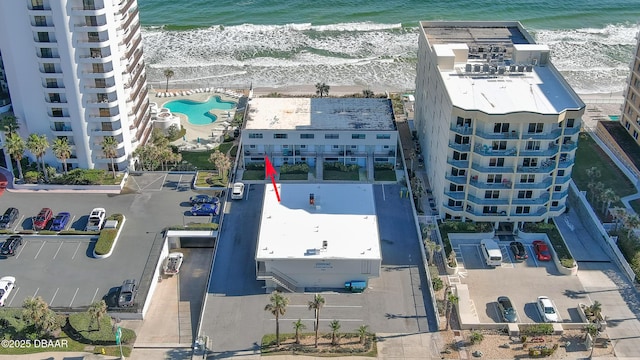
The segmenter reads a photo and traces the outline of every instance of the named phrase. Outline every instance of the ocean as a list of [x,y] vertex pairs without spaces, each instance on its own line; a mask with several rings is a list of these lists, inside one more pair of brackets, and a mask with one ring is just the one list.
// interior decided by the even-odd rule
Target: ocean
[[186,1],[138,0],[148,81],[153,86],[162,87],[166,80],[162,72],[169,67],[176,74],[171,79],[173,86],[239,87],[280,87],[324,82],[331,86],[360,86],[377,90],[403,91],[413,89],[416,70],[418,39],[418,21],[425,20],[519,20],[538,42],[551,48],[551,60],[578,94],[622,92],[628,75],[640,26],[640,0],[460,0],[438,1],[416,0],[327,0],[321,1],[289,0],[285,1],[267,0],[190,0]]

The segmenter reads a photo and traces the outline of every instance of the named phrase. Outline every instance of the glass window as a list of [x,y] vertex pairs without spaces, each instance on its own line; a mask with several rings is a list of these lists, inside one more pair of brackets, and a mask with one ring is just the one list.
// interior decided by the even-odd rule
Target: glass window
[[544,123],[529,123],[528,128],[528,133],[542,133],[544,129]]
[[283,133],[275,133],[274,135],[273,133],[273,138],[276,139],[287,139],[287,134]]
[[325,139],[337,139],[339,138],[339,134],[325,134]]
[[365,139],[365,134],[352,134],[352,139]]
[[390,139],[390,134],[377,134],[376,137],[376,139]]
[[314,134],[310,134],[306,133],[307,134],[300,134],[300,138],[303,139],[314,139]]
[[495,123],[494,126],[494,133],[504,133],[509,131],[509,123]]
[[263,138],[263,134],[261,133],[249,133],[248,137],[251,139],[261,139]]

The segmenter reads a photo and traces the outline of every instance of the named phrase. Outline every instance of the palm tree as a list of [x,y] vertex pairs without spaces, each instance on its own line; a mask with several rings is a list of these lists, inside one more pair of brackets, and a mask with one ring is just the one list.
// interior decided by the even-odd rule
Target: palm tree
[[264,310],[270,312],[275,316],[276,322],[276,346],[278,347],[280,346],[279,331],[279,316],[285,314],[287,305],[289,304],[289,299],[276,290],[271,294],[270,299],[270,303],[265,306]]
[[331,344],[335,346],[336,344],[337,346],[336,337],[336,336],[341,327],[339,321],[334,319],[330,322],[329,327],[331,328],[332,336]]
[[373,91],[369,89],[366,89],[362,91],[363,95],[363,97],[367,98],[371,98],[374,97],[374,93]]
[[39,333],[47,333],[54,329],[56,324],[55,315],[49,308],[48,304],[44,301],[42,297],[38,296],[39,297],[29,297],[24,300],[22,307],[22,315],[34,328]]
[[21,164],[21,161],[24,156],[24,153],[26,149],[26,144],[23,138],[16,133],[9,133],[5,140],[5,147],[10,156],[16,161],[18,169],[19,177],[21,179],[23,179],[23,172]]
[[365,343],[366,337],[368,333],[368,326],[366,325],[361,325],[357,330],[358,333],[360,337],[360,341],[361,345],[364,345]]
[[210,156],[209,161],[214,164],[220,175],[221,179],[225,180],[227,176],[227,172],[231,166],[231,162],[228,157],[228,156],[224,154],[218,150],[215,150]]
[[316,90],[316,94],[320,96],[321,98],[324,95],[328,96],[329,94],[329,92],[330,86],[323,82],[324,83],[319,83],[319,82],[315,84]]
[[17,118],[13,115],[5,115],[0,122],[0,123],[2,127],[6,133],[11,134],[16,133],[19,128],[19,123],[18,125]]
[[640,226],[640,217],[636,214],[628,214],[625,219],[625,226],[627,227],[628,231],[628,236],[630,237],[633,232],[633,230],[639,226]]
[[457,304],[459,299],[458,296],[454,295],[453,293],[449,292],[447,296],[447,301],[446,310],[447,308],[446,317],[446,330],[450,329],[449,328],[450,322],[450,318],[452,313],[453,307]]
[[599,197],[604,188],[604,184],[601,182],[595,182],[593,181],[588,184],[588,188],[592,191],[590,191],[591,199],[591,203],[594,204]]
[[[35,133],[31,133],[27,139],[26,144],[27,149],[34,155],[37,159],[42,161],[42,169],[44,176],[46,182],[48,182],[48,176],[45,165],[44,160],[44,155],[49,147],[49,143],[45,135],[39,135]],[[37,168],[39,172],[40,170],[39,163],[37,163]]]
[[606,188],[600,195],[600,199],[602,202],[603,207],[602,208],[602,212],[605,216],[606,214],[606,209],[610,208],[612,202],[617,202],[619,199],[619,197],[613,189],[609,188]]
[[309,310],[315,310],[315,322],[314,326],[315,334],[315,346],[317,349],[318,345],[318,337],[319,325],[320,311],[322,307],[323,307],[325,303],[325,299],[319,294],[316,294],[313,300],[308,302],[308,306]]
[[612,214],[614,218],[615,222],[614,233],[616,233],[617,235],[618,227],[619,223],[624,220],[625,217],[627,213],[626,209],[619,207],[615,207],[617,208],[612,209]]
[[435,252],[437,251],[441,251],[441,246],[435,242],[427,239],[425,239],[424,243],[426,248],[427,248],[429,259],[429,264],[434,265],[433,262],[433,257]]
[[589,310],[594,316],[596,320],[599,319],[602,309],[602,305],[599,301],[595,300],[591,306],[589,306]]
[[71,148],[66,137],[56,138],[53,143],[52,148],[54,154],[59,160],[63,162],[63,168],[66,175],[67,172],[67,159],[69,159],[71,155]]
[[101,329],[101,320],[103,317],[107,312],[107,306],[105,301],[104,300],[100,300],[91,304],[88,309],[88,312],[92,322],[95,321],[97,322],[98,328],[97,330],[100,331]]
[[101,146],[105,157],[111,159],[111,168],[113,173],[113,177],[115,180],[116,176],[114,160],[117,156],[117,152],[118,142],[115,137],[111,136],[106,136],[103,140]]
[[168,90],[169,79],[173,77],[175,74],[173,70],[169,69],[165,69],[163,73],[167,80],[166,81],[166,85],[165,92],[169,91]]
[[306,325],[301,321],[301,319],[296,320],[298,321],[293,322],[293,327],[295,331],[295,342],[296,344],[300,344],[300,340],[299,336],[300,330],[302,330],[306,329]]

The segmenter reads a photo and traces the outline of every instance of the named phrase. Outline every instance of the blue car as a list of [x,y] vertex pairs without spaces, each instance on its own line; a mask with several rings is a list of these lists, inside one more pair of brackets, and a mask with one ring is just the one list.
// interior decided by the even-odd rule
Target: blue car
[[200,204],[192,207],[190,211],[192,216],[211,215],[218,215],[218,204]]
[[57,214],[53,220],[50,230],[55,231],[61,231],[65,229],[70,219],[70,213],[66,212],[61,212]]

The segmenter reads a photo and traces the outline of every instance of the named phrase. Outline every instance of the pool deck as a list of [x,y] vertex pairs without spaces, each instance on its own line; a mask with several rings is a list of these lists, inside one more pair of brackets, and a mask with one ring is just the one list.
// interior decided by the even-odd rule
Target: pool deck
[[[189,123],[186,116],[180,113],[173,114],[181,118],[181,124],[186,130],[186,134],[184,138],[172,142],[172,144],[183,150],[210,150],[221,144],[225,130],[233,130],[222,122],[226,121],[231,122],[235,113],[235,108],[230,111],[231,115],[229,118],[227,110],[220,110],[214,109],[210,112],[217,117],[216,121],[210,124],[202,125],[196,125]],[[149,92],[149,100],[158,104],[158,108],[162,108],[165,103],[177,100],[189,100],[203,102],[207,101],[210,97],[219,96],[222,101],[231,101],[237,103],[238,99],[230,96],[224,93],[218,93],[213,91],[207,92],[200,92],[187,95],[181,95],[169,97],[157,97],[155,89]],[[169,89],[169,92],[181,94],[188,90],[178,89]],[[234,91],[239,94],[247,94],[241,90]],[[164,91],[156,91],[159,93],[164,93]]]

